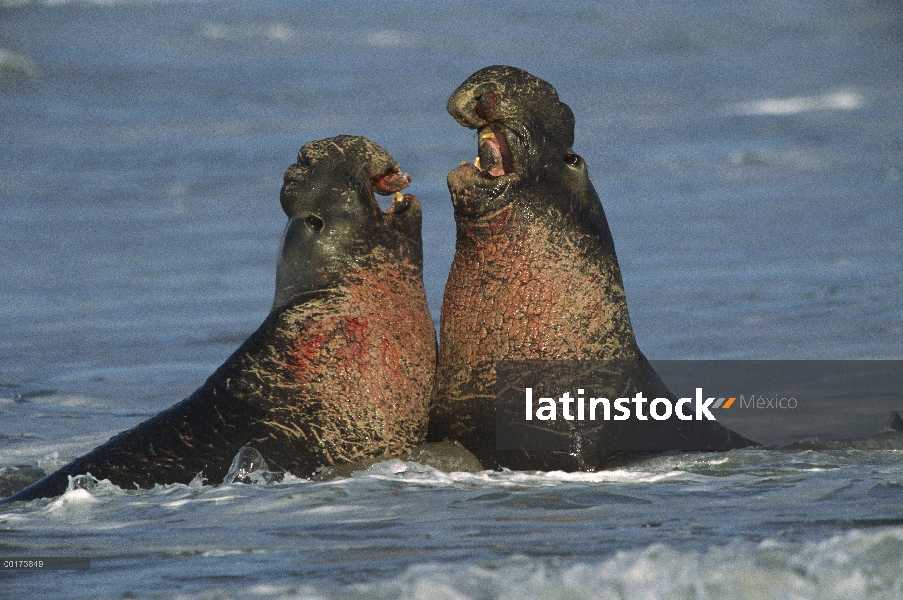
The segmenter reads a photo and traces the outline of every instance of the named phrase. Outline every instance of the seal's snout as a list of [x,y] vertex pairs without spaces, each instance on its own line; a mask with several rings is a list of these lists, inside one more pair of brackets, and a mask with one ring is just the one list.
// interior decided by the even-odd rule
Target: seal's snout
[[[287,169],[280,197],[283,208],[289,218],[314,212],[326,221],[326,227],[314,228],[316,232],[333,230],[330,223],[355,221],[355,227],[374,226],[382,222],[383,214],[374,194],[386,196],[399,193],[410,185],[412,178],[401,170],[400,166],[387,151],[374,142],[364,137],[343,135],[309,142],[299,150],[297,162]],[[344,189],[346,194],[337,196],[333,192]],[[396,212],[402,212],[401,208],[395,208]]]
[[500,118],[499,109],[502,97],[502,90],[493,82],[474,85],[469,85],[466,81],[450,97],[447,104],[447,110],[461,125],[474,129],[482,127]]
[[498,89],[492,88],[482,90],[475,96],[474,112],[480,117],[486,121],[493,121],[496,117],[496,107],[498,106],[500,97]]
[[461,125],[478,131],[477,157],[473,162],[474,169],[456,169],[457,173],[448,179],[454,195],[463,186],[481,188],[491,203],[511,184],[520,179],[533,177],[560,162],[573,144],[574,118],[571,109],[559,100],[556,90],[549,83],[515,67],[496,65],[479,70],[462,83],[451,95],[447,104],[448,111]]
[[380,176],[376,177],[373,182],[375,192],[384,195],[388,195],[397,193],[409,186],[411,182],[411,176],[400,171],[400,168],[396,165],[394,168]]
[[[510,173],[516,164],[519,171],[529,162],[542,163],[550,159],[549,155],[559,155],[572,146],[574,139],[574,116],[569,107],[559,100],[557,92],[551,84],[515,67],[497,65],[484,68],[473,74],[454,91],[447,104],[448,111],[462,126],[480,130],[480,162],[476,165],[494,176]],[[484,138],[490,133],[494,134],[497,144],[490,140],[484,147]],[[536,155],[536,160],[529,158],[527,154]]]

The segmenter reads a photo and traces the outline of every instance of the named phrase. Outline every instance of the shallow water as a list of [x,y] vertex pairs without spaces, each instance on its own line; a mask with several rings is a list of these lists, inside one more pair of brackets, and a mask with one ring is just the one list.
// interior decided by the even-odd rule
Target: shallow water
[[195,488],[178,485],[128,492],[102,485],[92,491],[76,489],[53,501],[41,500],[0,514],[5,554],[73,554],[92,557],[90,572],[6,573],[7,582],[26,586],[42,596],[66,587],[68,597],[121,597],[129,592],[148,597],[207,592],[214,597],[277,597],[542,598],[733,597],[894,598],[903,592],[903,516],[900,512],[903,467],[896,452],[787,453],[753,450],[657,458],[632,468],[598,473],[442,473],[415,463],[388,461],[349,478],[320,483],[295,480],[270,486],[241,485]]
[[[436,319],[454,246],[454,225],[444,179],[449,169],[476,156],[476,139],[444,113],[446,96],[471,73],[488,64],[514,64],[552,82],[578,118],[575,150],[585,158],[613,229],[639,345],[653,359],[903,359],[903,241],[898,230],[903,218],[903,12],[895,2],[649,3],[483,3],[344,3],[339,7],[281,2],[0,1],[0,257],[0,466],[24,463],[51,469],[190,394],[262,321],[271,303],[276,259],[284,217],[277,204],[282,175],[303,142],[342,133],[366,135],[384,146],[414,178],[411,189],[423,202],[427,297]],[[147,492],[73,491],[56,501],[0,511],[0,553],[92,556],[91,572],[4,573],[0,597],[35,589],[52,596],[99,597],[192,595],[366,597],[899,597],[903,557],[900,471],[895,454],[744,452],[656,459],[626,471],[585,475],[488,473],[454,476],[395,462],[338,482],[191,489],[177,486]]]

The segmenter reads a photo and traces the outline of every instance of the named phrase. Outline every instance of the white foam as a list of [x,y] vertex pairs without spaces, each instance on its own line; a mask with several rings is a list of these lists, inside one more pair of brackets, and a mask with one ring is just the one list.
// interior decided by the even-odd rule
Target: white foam
[[350,597],[457,598],[491,597],[511,599],[556,598],[580,599],[731,598],[739,600],[769,598],[818,598],[827,600],[855,598],[903,598],[903,572],[898,567],[903,550],[903,528],[893,528],[878,531],[853,531],[819,542],[792,544],[770,540],[758,543],[740,541],[703,551],[682,551],[663,544],[653,544],[641,550],[619,552],[609,559],[598,562],[584,562],[558,567],[540,559],[515,556],[500,564],[443,565],[433,563],[414,566],[397,578],[374,584],[352,586]]
[[382,30],[369,33],[364,37],[365,43],[372,46],[390,48],[410,47],[415,45],[415,41],[409,34],[396,30]]
[[789,115],[818,110],[855,110],[863,107],[865,103],[865,98],[863,94],[853,91],[837,91],[815,96],[801,96],[785,98],[770,98],[761,100],[730,105],[725,110],[725,114],[738,115]]
[[259,39],[261,38],[279,42],[291,42],[299,37],[299,32],[287,24],[278,22],[261,25],[232,26],[220,23],[209,22],[202,25],[199,31],[199,35],[204,38],[214,40]]
[[442,486],[453,484],[470,484],[508,486],[514,485],[553,486],[565,483],[651,483],[674,480],[685,482],[706,482],[710,477],[689,472],[679,468],[628,470],[604,470],[595,472],[531,471],[513,471],[505,469],[499,472],[493,471],[467,472],[445,472],[414,462],[407,462],[396,459],[392,459],[374,465],[362,471],[352,473],[351,478],[358,479],[392,480],[429,485]]
[[36,75],[38,71],[35,62],[30,57],[12,52],[6,49],[0,48],[0,77],[7,76],[28,78]]
[[63,495],[52,501],[48,507],[55,509],[64,506],[87,504],[97,504],[99,501],[92,493],[85,489],[72,489],[66,491]]

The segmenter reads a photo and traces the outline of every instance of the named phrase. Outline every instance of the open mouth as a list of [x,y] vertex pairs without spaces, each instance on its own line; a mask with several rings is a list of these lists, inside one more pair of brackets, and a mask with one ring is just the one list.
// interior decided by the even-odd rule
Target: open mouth
[[401,191],[410,185],[411,179],[410,175],[403,173],[397,166],[383,174],[372,178],[373,192],[384,196],[391,195],[392,203],[385,211],[381,210],[374,196],[372,199],[373,205],[380,216],[403,213],[408,209],[414,196],[411,194],[402,194]]
[[478,155],[473,162],[462,161],[460,166],[450,172],[447,180],[453,203],[457,214],[479,217],[490,213],[504,205],[508,196],[507,190],[520,178],[515,168],[516,161],[508,140],[513,133],[497,122],[490,122],[479,127],[477,131],[478,143]]
[[[495,198],[501,197],[510,184],[519,177],[515,169],[515,162],[504,127],[496,123],[488,123],[478,129],[478,155],[472,163],[463,160],[460,166],[450,174],[449,185],[453,192],[462,192],[467,189],[481,189],[487,191]],[[471,204],[472,200],[465,202]]]
[[500,127],[490,124],[478,129],[478,156],[474,163],[483,175],[495,178],[504,176],[514,172],[513,159],[505,134]]

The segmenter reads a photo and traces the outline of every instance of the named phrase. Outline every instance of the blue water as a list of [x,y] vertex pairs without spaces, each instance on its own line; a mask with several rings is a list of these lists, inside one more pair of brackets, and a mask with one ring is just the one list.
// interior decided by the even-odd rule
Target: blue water
[[[283,216],[277,201],[283,173],[305,141],[345,133],[369,136],[388,150],[414,178],[411,189],[424,203],[425,281],[435,319],[454,246],[454,225],[445,180],[446,172],[476,155],[476,139],[444,113],[446,97],[469,73],[489,64],[513,64],[552,82],[577,117],[575,150],[585,158],[612,228],[640,346],[651,359],[900,359],[903,354],[903,9],[890,1],[733,3],[455,2],[340,3],[0,0],[0,362],[0,465],[29,464],[51,469],[188,395],[261,323],[271,304]],[[90,573],[1,574],[0,596],[22,596],[25,589],[65,597],[179,596],[487,598],[492,597],[661,597],[890,598],[903,596],[903,480],[896,453],[823,454],[746,451],[696,457],[668,457],[609,474],[446,474],[390,462],[365,475],[329,483],[289,482],[277,486],[74,491],[57,500],[0,512],[0,554],[93,556]]]

